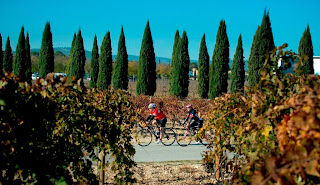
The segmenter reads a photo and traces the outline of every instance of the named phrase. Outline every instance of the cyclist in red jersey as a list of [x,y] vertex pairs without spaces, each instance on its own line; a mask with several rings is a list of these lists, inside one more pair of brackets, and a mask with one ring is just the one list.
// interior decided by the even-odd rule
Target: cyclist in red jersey
[[[150,112],[150,115],[146,118],[146,122],[150,124],[150,123],[154,125],[158,128],[160,127],[160,135],[159,139],[157,140],[157,144],[161,142],[163,135],[163,130],[166,124],[167,120],[166,116],[165,115],[160,109],[156,109],[156,107],[154,103],[150,103],[148,107]],[[153,119],[156,118],[155,120]],[[159,133],[159,130],[157,130],[158,131]]]

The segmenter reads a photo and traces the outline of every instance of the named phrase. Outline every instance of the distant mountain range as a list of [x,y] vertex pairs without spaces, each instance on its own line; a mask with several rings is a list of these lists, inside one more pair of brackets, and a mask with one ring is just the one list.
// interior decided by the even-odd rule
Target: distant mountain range
[[[56,47],[55,49],[54,47],[54,52],[59,51],[66,55],[67,56],[71,55],[70,54],[70,52],[71,48],[69,47]],[[156,60],[158,63],[159,59],[161,63],[168,63],[172,60],[170,58],[160,57],[156,57]],[[133,55],[128,55],[128,60],[131,61],[137,61],[139,60],[139,56]],[[93,52],[89,51],[85,50],[86,57],[87,59],[91,59],[92,53]],[[31,49],[31,51],[40,53],[40,49]],[[112,55],[113,59],[113,61],[116,57],[116,55]],[[197,62],[196,60],[195,62]]]
[[[71,48],[69,47],[56,47],[55,49],[54,47],[54,52],[59,51],[68,56],[70,55],[70,52]],[[170,63],[171,59],[170,58],[160,57],[156,57],[156,59],[157,63],[160,59],[160,63]],[[139,60],[139,56],[133,55],[128,55],[128,60],[131,61],[137,61]],[[86,57],[87,59],[91,59],[92,53],[93,52],[89,51],[85,50]],[[40,49],[31,49],[31,51],[40,53]],[[247,72],[248,68],[247,65],[247,61],[245,61],[245,69]],[[231,68],[232,60],[230,60],[229,62],[230,70]],[[198,61],[196,60],[190,60],[190,62],[193,62],[198,63]],[[116,57],[116,55],[112,55],[113,59],[114,61]]]

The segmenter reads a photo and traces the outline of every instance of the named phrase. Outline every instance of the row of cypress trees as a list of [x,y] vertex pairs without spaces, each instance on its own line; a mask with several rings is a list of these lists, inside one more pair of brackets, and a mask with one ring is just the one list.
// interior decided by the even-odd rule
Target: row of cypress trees
[[[109,87],[112,83],[114,89],[119,89],[128,90],[128,56],[126,48],[124,32],[122,26],[118,46],[118,51],[115,62],[115,68],[114,73],[112,78],[112,50],[110,32],[108,31],[104,37],[100,50],[100,56],[99,53],[96,34],[94,40],[92,52],[91,64],[91,68],[90,77],[91,75],[90,86],[92,88],[96,88],[105,89]],[[84,65],[83,68],[84,70]]]
[[[212,99],[222,94],[227,92],[228,84],[229,42],[226,31],[226,24],[223,19],[220,23],[217,34],[215,47],[213,53],[211,67],[204,34],[201,40],[198,62],[199,74],[198,92],[200,97]],[[95,36],[92,50],[91,75],[90,87],[104,89],[113,84],[114,88],[128,89],[128,56],[126,48],[124,32],[122,26],[118,47],[118,53],[115,62],[115,70],[112,78],[112,52],[110,32],[107,32],[104,38],[99,53],[96,34]],[[188,76],[190,60],[188,50],[188,37],[184,30],[181,39],[178,29],[175,35],[170,68],[170,94],[180,97],[187,97],[188,93],[189,78]],[[266,54],[274,48],[274,44],[269,13],[265,11],[261,24],[257,29],[253,39],[248,64],[249,71],[248,82],[251,87],[258,83],[260,76],[260,70],[266,58]],[[138,77],[136,89],[136,94],[154,95],[156,88],[156,66],[154,49],[150,26],[148,21],[144,31],[139,60]],[[8,72],[14,71],[14,75],[19,76],[31,84],[31,60],[30,53],[29,34],[24,38],[24,28],[22,27],[19,38],[14,62],[10,42],[10,38],[8,36],[4,53],[2,51],[2,38],[0,34],[1,53],[0,54],[0,68]],[[79,29],[78,34],[74,34],[67,71],[69,79],[83,79],[84,75],[85,55],[81,30]],[[39,69],[40,77],[44,77],[50,72],[54,72],[54,57],[51,28],[47,21],[43,34],[39,63]],[[232,93],[243,89],[245,77],[242,42],[241,34],[238,39],[238,43],[231,68],[231,82],[230,89]],[[301,67],[299,74],[313,74],[313,49],[309,25],[308,25],[299,43],[298,54],[305,57],[307,61],[305,65]]]
[[27,32],[26,38],[24,32],[24,27],[22,27],[21,30],[19,37],[14,61],[13,62],[13,57],[12,50],[10,44],[10,40],[9,36],[8,36],[4,53],[3,54],[2,47],[2,37],[0,33],[0,50],[1,48],[0,57],[0,69],[3,69],[4,71],[9,73],[14,72],[14,75],[22,77],[21,78],[21,79],[29,83],[31,83],[31,56],[30,52],[29,33]]

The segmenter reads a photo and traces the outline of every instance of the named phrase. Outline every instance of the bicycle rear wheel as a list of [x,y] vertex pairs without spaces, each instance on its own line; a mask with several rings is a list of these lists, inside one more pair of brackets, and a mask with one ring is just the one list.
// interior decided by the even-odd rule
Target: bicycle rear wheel
[[169,146],[173,144],[175,142],[176,138],[176,134],[172,128],[165,128],[163,132],[162,142],[165,146]]
[[144,128],[140,130],[136,133],[136,137],[137,143],[138,144],[141,146],[147,146],[151,143],[152,139],[152,135],[149,129]]
[[179,129],[176,134],[177,138],[177,143],[181,146],[187,146],[191,143],[192,139],[192,134],[191,136],[190,132],[186,132],[186,130],[184,129]]

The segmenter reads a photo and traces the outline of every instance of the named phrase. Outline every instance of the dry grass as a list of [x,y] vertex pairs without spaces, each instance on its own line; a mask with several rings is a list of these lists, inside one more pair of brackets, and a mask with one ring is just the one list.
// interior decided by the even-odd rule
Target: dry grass
[[[181,161],[177,162],[172,162],[150,163],[138,163],[135,169],[135,173],[134,177],[138,180],[135,184],[142,184],[159,185],[166,184],[183,185],[188,184],[186,185],[197,184],[216,184],[216,182],[211,174],[207,173],[204,168],[200,161]],[[106,172],[107,184],[114,184],[113,175],[111,171]]]

